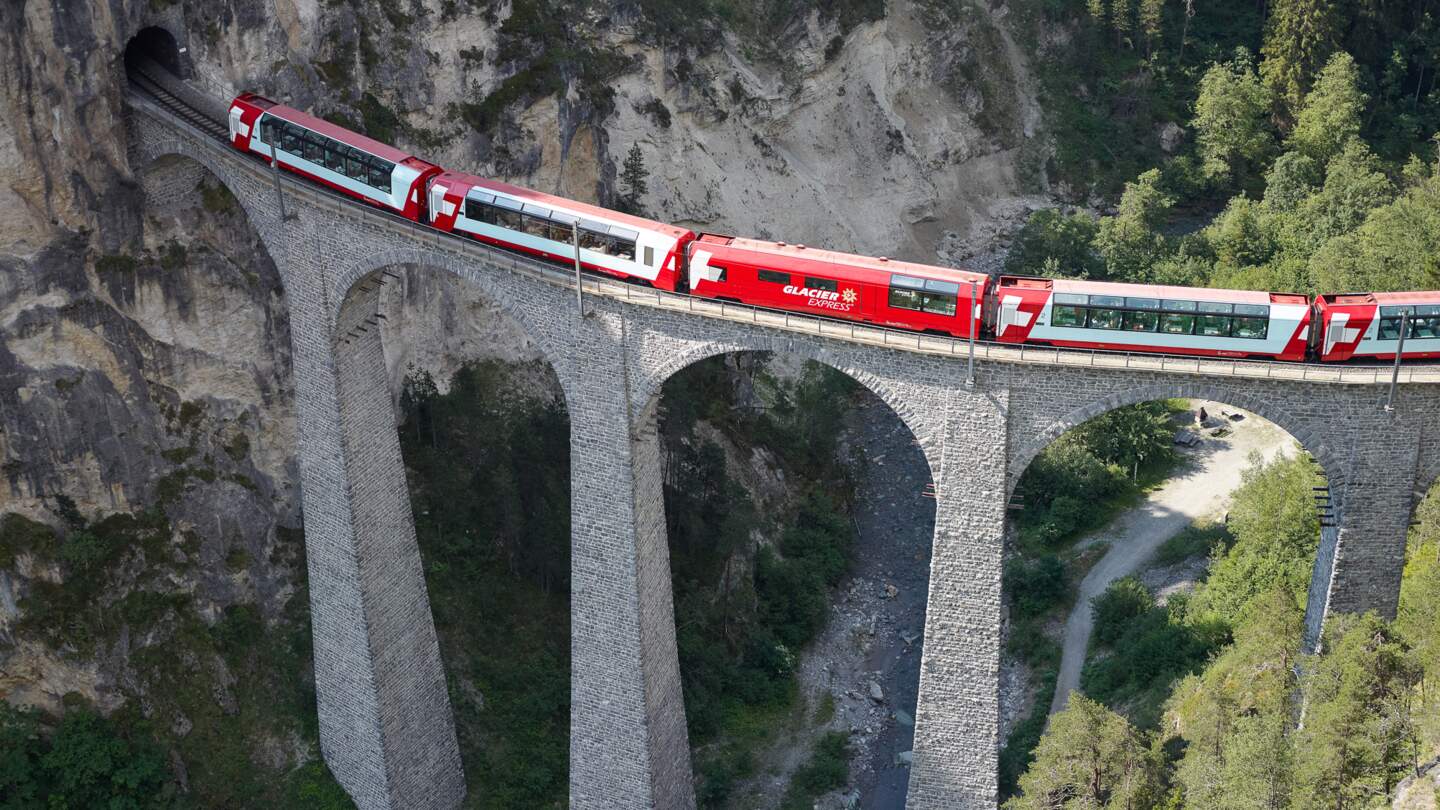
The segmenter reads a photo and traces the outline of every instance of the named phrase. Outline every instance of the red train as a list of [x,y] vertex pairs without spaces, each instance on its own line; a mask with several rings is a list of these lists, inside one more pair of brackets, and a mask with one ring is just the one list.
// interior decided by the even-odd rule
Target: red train
[[1402,343],[1404,359],[1440,359],[1440,291],[1327,295],[1311,300],[1295,294],[1013,277],[994,279],[981,273],[690,230],[450,170],[294,109],[247,92],[234,100],[228,114],[231,145],[352,197],[442,230],[553,261],[573,263],[577,248],[584,269],[671,291],[895,328],[1018,343],[1121,351],[1302,361],[1393,360]]

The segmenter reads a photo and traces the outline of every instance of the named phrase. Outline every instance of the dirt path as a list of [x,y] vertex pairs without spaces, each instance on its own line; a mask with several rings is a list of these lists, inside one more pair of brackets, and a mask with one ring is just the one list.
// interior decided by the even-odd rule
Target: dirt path
[[[1202,403],[1210,416],[1209,426],[1229,425],[1233,433],[1221,439],[1206,435],[1198,447],[1182,451],[1189,458],[1182,471],[1150,494],[1145,501],[1084,542],[1109,541],[1109,550],[1089,571],[1079,586],[1079,595],[1065,625],[1062,657],[1051,714],[1066,708],[1071,690],[1078,690],[1093,622],[1090,601],[1115,580],[1139,570],[1165,541],[1197,518],[1222,514],[1234,489],[1240,485],[1241,472],[1249,466],[1249,454],[1258,451],[1268,458],[1293,451],[1294,443],[1284,431],[1252,414],[1213,402]],[[1233,422],[1222,417],[1222,412],[1243,414],[1243,420]]]

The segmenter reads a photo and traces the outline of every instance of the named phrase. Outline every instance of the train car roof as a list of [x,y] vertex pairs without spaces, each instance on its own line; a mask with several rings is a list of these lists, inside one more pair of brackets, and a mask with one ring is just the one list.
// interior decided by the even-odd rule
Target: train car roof
[[810,262],[820,262],[844,269],[923,276],[931,279],[983,285],[988,278],[986,274],[968,270],[916,263],[882,257],[872,257],[795,244],[704,233],[696,244],[718,246],[764,254],[771,258],[775,270],[804,273],[803,265]]
[[1308,303],[1308,298],[1299,294],[1197,287],[1094,281],[1075,279],[1046,279],[1025,277],[1005,276],[1001,278],[1001,286],[1044,288],[1063,293],[1119,296],[1232,303],[1266,304],[1275,303]]
[[1398,292],[1326,294],[1317,297],[1322,305],[1383,304],[1386,305],[1422,304],[1440,303],[1440,291],[1403,291]]
[[611,223],[620,223],[634,228],[657,232],[679,239],[694,233],[688,229],[616,211],[602,207],[552,195],[526,188],[461,172],[446,171],[436,178],[436,182],[458,182],[487,191],[497,192],[553,208],[563,209],[598,220],[607,220]]
[[285,106],[252,94],[245,94],[235,101],[252,104],[277,117],[351,146],[356,147],[375,156],[397,164],[412,160],[430,165],[434,165],[390,145],[347,129],[318,117],[291,107]]

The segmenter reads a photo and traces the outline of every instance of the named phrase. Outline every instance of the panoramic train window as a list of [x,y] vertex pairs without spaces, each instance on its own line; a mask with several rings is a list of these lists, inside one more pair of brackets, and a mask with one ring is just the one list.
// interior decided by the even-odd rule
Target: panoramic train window
[[1086,323],[1086,311],[1084,306],[1088,301],[1088,296],[1074,294],[1056,293],[1053,300],[1051,325],[1061,327],[1084,327]]
[[1091,329],[1118,330],[1122,328],[1123,322],[1123,314],[1120,309],[1124,304],[1124,298],[1119,296],[1104,296],[1096,295],[1090,297],[1090,307],[1088,324]]
[[1172,313],[1168,312],[1161,315],[1160,330],[1168,334],[1189,335],[1194,331],[1195,316],[1181,313]]
[[898,275],[892,275],[888,300],[891,307],[942,315],[951,316],[956,314],[959,285],[955,283]]
[[759,280],[779,284],[790,284],[790,274],[771,270],[759,269],[757,274]]
[[1230,316],[1214,315],[1200,315],[1198,321],[1196,334],[1207,336],[1226,337],[1230,335],[1231,321]]
[[578,244],[583,249],[630,261],[634,259],[639,232],[579,218],[571,214],[555,211],[533,203],[523,204],[507,198],[473,191],[474,196],[466,195],[465,214],[467,219],[557,242],[569,244],[576,239],[575,231],[578,226]]
[[1378,340],[1399,340],[1400,326],[1405,314],[1409,315],[1406,331],[1406,339],[1431,339],[1440,338],[1440,305],[1381,306],[1380,313]]
[[1051,326],[1162,333],[1172,335],[1192,335],[1264,339],[1268,333],[1269,306],[1263,305],[1214,303],[1127,297],[1057,293],[1052,297]]
[[608,234],[603,232],[605,226],[596,223],[582,222],[579,235],[580,246],[584,249],[602,253],[610,253],[610,244]]
[[260,120],[261,139],[269,145],[278,145],[280,150],[300,157],[316,165],[370,186],[386,194],[391,193],[391,179],[395,164],[369,154],[355,147],[344,144],[294,124],[266,114]]
[[815,277],[804,277],[804,286],[808,288],[832,292],[838,291],[838,284],[835,280]]

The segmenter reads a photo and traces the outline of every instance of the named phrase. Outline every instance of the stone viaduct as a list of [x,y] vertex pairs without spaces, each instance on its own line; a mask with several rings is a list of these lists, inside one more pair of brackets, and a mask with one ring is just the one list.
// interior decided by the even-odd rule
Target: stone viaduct
[[1414,494],[1440,475],[1440,384],[1440,368],[1405,370],[1391,411],[1385,408],[1390,371],[1168,359],[979,345],[970,384],[964,343],[704,302],[593,278],[585,280],[585,316],[577,315],[573,276],[561,270],[437,234],[286,178],[282,181],[289,220],[279,218],[272,174],[139,94],[131,94],[131,163],[149,195],[161,199],[191,189],[205,170],[234,192],[279,268],[288,296],[322,749],[331,770],[361,808],[453,808],[467,790],[417,546],[375,314],[386,269],[413,265],[462,277],[512,317],[548,358],[561,382],[571,422],[573,560],[570,806],[577,808],[687,808],[695,805],[677,660],[656,426],[657,401],[664,380],[702,357],[743,350],[787,352],[833,366],[860,381],[887,403],[916,437],[933,474],[938,495],[908,807],[957,810],[995,808],[997,798],[1002,541],[1008,496],[1026,465],[1051,440],[1087,419],[1119,406],[1164,397],[1205,397],[1248,409],[1287,429],[1322,466],[1335,498],[1337,530],[1325,533],[1313,577],[1309,622],[1312,642],[1325,613],[1395,609]]

